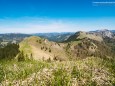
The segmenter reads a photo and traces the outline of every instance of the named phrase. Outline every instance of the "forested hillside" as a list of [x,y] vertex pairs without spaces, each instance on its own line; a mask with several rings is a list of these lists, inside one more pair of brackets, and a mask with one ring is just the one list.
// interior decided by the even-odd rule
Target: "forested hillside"
[[17,44],[8,44],[7,46],[0,48],[0,59],[10,59],[8,60],[13,59],[14,59],[19,52],[20,52],[19,49],[19,45]]

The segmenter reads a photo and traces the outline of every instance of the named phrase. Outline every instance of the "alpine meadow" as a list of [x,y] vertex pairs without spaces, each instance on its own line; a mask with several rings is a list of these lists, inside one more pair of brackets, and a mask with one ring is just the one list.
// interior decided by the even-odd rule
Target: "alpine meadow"
[[115,23],[115,1],[113,0],[0,0],[0,86],[115,86]]

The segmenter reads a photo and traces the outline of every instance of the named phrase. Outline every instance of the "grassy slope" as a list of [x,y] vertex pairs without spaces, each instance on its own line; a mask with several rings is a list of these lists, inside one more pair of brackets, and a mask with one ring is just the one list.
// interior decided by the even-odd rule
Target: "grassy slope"
[[101,42],[102,40],[103,42],[103,38],[100,36],[93,34],[91,34],[84,32],[81,31],[74,34],[75,35],[70,36],[66,42],[71,41],[77,41],[79,39],[87,38]]
[[[77,44],[82,42],[84,40],[77,40],[78,39],[89,38],[93,38],[93,39],[98,41],[102,41],[102,38],[93,34],[88,34],[84,32],[80,32],[78,36],[74,35],[73,36],[75,37],[70,37],[75,39],[76,40],[70,39],[72,40],[73,40],[73,41],[62,43],[58,43],[46,40],[47,39],[43,39],[39,37],[33,36],[27,38],[20,43],[20,50],[23,50],[25,54],[29,55],[27,56],[31,58],[31,53],[33,57],[33,59],[38,60],[44,60],[51,59],[51,60],[55,58],[55,57],[59,59],[57,60],[67,60],[75,57],[76,59],[76,54],[73,52],[76,52],[77,48],[76,51],[74,48]],[[89,51],[93,51],[90,49],[90,50],[88,49]],[[48,51],[51,50],[51,52]]]
[[110,86],[115,85],[115,61],[110,62],[112,61],[105,60],[98,58],[94,57],[90,57],[85,59],[77,61],[70,61],[56,62],[30,61],[18,62],[14,60],[10,61],[1,61],[0,66],[0,79],[1,83],[0,86],[4,85],[9,86],[20,85],[25,86],[29,85],[36,86],[85,86],[97,86],[95,85],[104,86]]
[[[23,50],[25,54],[28,54],[26,55],[31,56],[31,54],[33,54],[33,58],[37,60],[40,59],[50,59],[48,58],[52,59],[56,56],[59,56],[61,58],[67,59],[67,56],[64,49],[63,50],[63,45],[65,44],[60,43],[52,42],[45,39],[43,39],[39,37],[32,36],[32,37],[27,38],[20,43],[20,50],[22,51]],[[51,50],[51,52],[48,51]]]
[[86,32],[81,32],[79,36],[77,37],[81,39],[82,39],[86,37],[97,41],[103,41],[103,38],[99,36],[97,36],[94,34],[86,34]]

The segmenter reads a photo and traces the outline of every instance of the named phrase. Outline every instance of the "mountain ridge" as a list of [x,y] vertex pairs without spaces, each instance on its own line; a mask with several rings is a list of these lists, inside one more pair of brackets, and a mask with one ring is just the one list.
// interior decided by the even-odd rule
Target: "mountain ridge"
[[[38,36],[42,38],[48,39],[49,41],[60,42],[66,41],[70,36],[75,34],[75,32],[64,32],[60,33],[62,32],[58,33],[54,32],[55,33],[38,33],[28,34],[16,33],[12,33],[0,34],[0,40],[2,38],[4,40],[9,41],[7,42],[15,40],[18,42],[22,41],[25,37],[34,36]],[[94,34],[99,35],[99,34],[103,36],[101,37],[105,37],[107,34],[107,37],[112,37],[110,38],[114,37],[115,39],[115,30],[106,30],[110,32],[108,33],[106,32],[105,34],[104,32],[102,33],[103,30],[96,30],[94,31],[89,31],[86,33],[90,33]],[[79,32],[78,30],[77,32]]]
[[[110,46],[111,45],[107,45],[107,42],[104,40],[108,40],[102,36],[92,33],[80,31],[78,32],[77,32],[73,35],[71,36],[65,41],[61,43],[57,43],[57,42],[50,41],[46,39],[34,36],[32,36],[28,38],[27,38],[23,41],[20,43],[21,49],[21,50],[25,50],[24,51],[30,47],[32,47],[28,49],[31,50],[32,48],[31,54],[33,54],[33,57],[42,59],[46,60],[50,59],[52,60],[56,59],[61,61],[62,60],[67,60],[74,59],[85,58],[91,56],[106,58],[113,58],[114,56],[114,52]],[[27,45],[29,46],[24,48],[22,47],[27,46]],[[114,40],[113,38],[112,40]],[[28,54],[27,52],[26,54]],[[31,56],[30,54],[29,56]],[[111,40],[111,37],[110,38]],[[43,54],[40,54],[41,53]]]

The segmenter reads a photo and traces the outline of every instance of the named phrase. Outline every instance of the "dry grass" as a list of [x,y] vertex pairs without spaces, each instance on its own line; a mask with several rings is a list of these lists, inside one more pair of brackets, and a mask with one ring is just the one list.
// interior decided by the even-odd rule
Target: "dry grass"
[[91,34],[84,32],[80,32],[80,36],[79,34],[78,38],[82,39],[86,37],[97,41],[101,41],[99,42],[103,41],[103,38],[100,36],[94,35],[96,34]]
[[20,44],[20,50],[22,51],[23,50],[26,55],[27,53],[28,57],[31,57],[31,53],[33,55],[33,59],[37,60],[41,59],[42,61],[42,59],[46,60],[50,58],[52,60],[55,56],[59,57],[63,58],[62,57],[67,60],[67,56],[65,51],[63,47],[64,47],[65,44],[53,42],[46,40],[48,39],[43,39],[39,37],[34,36],[30,36],[32,37],[29,37],[23,40]]

